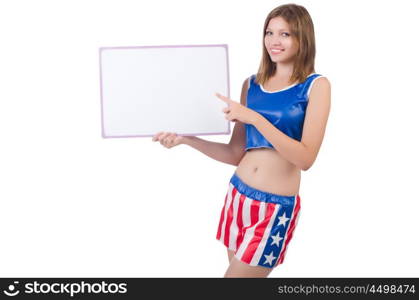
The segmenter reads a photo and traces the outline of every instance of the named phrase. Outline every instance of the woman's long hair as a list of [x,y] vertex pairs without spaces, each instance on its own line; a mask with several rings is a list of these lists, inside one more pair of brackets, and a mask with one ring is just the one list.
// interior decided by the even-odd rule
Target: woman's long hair
[[315,48],[315,43],[314,26],[311,18],[307,10],[302,6],[294,4],[285,4],[273,9],[268,15],[265,21],[263,32],[262,46],[263,50],[262,58],[255,81],[262,85],[271,77],[276,73],[276,64],[271,59],[265,45],[265,36],[267,27],[271,18],[281,17],[289,24],[291,32],[291,38],[294,38],[298,45],[298,51],[295,57],[293,73],[290,79],[291,84],[295,82],[300,83],[306,80],[307,76],[314,72]]

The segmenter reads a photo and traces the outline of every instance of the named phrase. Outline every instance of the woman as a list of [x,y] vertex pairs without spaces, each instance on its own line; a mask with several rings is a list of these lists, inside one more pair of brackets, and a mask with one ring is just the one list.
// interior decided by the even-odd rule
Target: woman
[[314,28],[310,15],[304,7],[292,4],[278,6],[268,14],[264,24],[263,53],[258,73],[247,78],[243,83],[240,103],[218,94],[218,98],[228,105],[223,110],[227,119],[236,123],[229,144],[218,143],[204,140],[193,136],[180,136],[174,133],[160,132],[153,137],[153,141],[159,141],[163,146],[170,148],[180,144],[186,144],[219,161],[238,166],[231,179],[218,226],[217,239],[226,246],[230,263],[224,277],[267,277],[274,267],[282,263],[297,223],[301,206],[299,192],[301,170],[307,171],[314,163],[322,142],[330,109],[331,86],[327,78],[314,72],[315,45]]

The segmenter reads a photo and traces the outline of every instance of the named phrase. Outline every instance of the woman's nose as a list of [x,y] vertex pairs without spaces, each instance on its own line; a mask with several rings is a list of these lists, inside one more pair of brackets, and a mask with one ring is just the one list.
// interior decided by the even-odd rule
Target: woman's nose
[[282,45],[279,43],[274,43],[276,44],[272,44],[271,43],[270,48],[281,48],[282,50]]

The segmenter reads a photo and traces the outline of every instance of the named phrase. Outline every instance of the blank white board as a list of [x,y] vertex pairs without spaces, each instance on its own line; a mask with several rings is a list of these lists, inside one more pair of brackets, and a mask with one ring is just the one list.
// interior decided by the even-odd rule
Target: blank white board
[[102,137],[106,138],[129,137],[142,137],[153,136],[160,131],[173,132],[182,135],[230,134],[230,123],[221,110],[228,105],[214,95],[217,92],[230,98],[229,81],[228,48],[226,44],[218,45],[182,45],[160,46],[116,47],[99,47],[100,67],[101,111],[102,115]]

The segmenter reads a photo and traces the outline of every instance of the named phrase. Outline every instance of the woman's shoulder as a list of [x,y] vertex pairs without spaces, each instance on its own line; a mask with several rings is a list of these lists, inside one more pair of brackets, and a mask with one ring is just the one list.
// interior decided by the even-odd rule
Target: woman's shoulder
[[315,76],[313,80],[312,79],[309,85],[308,84],[307,92],[307,96],[311,95],[310,94],[310,92],[313,88],[322,90],[324,92],[329,92],[330,94],[331,87],[330,82],[326,76],[324,75],[320,75],[319,73],[319,76]]
[[327,76],[323,74],[317,73],[314,74],[317,76],[313,76],[314,78],[313,77],[313,82],[317,82],[317,84],[322,85],[330,85],[330,82]]
[[312,73],[306,78],[305,82],[308,83],[309,86],[318,85],[329,85],[330,87],[330,82],[327,76],[322,73]]
[[247,88],[248,89],[249,89],[251,85],[255,83],[256,74],[251,74],[247,77],[246,77],[245,81],[244,81]]

